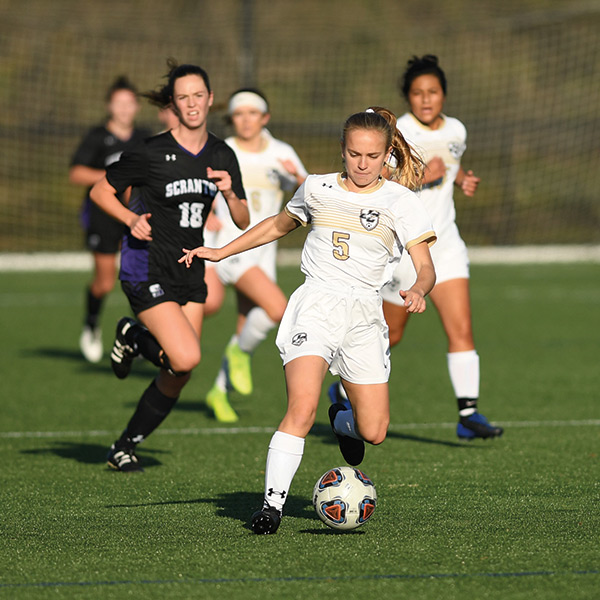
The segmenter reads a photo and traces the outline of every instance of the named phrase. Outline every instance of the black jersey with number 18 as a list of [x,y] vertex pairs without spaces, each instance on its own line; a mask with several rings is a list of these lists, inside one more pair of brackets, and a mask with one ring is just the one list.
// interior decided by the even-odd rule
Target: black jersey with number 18
[[239,166],[234,152],[226,143],[209,132],[207,143],[198,154],[194,155],[178,144],[169,131],[147,139],[130,152],[125,152],[119,161],[107,169],[107,181],[120,193],[130,186],[135,188],[129,208],[138,214],[151,213],[152,242],[141,242],[129,234],[123,242],[122,248],[120,280],[138,282],[153,280],[183,284],[191,278],[204,277],[204,261],[194,261],[190,270],[177,262],[182,254],[182,248],[193,248],[203,244],[203,232],[206,219],[218,190],[216,184],[207,177],[207,167],[228,172],[231,177],[233,190],[239,199],[245,198]]

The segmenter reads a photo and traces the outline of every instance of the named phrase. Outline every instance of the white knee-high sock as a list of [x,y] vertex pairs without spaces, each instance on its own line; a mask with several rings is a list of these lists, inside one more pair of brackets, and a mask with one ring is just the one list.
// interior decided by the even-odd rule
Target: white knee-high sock
[[238,342],[241,350],[248,353],[252,353],[265,338],[271,329],[275,327],[276,323],[272,320],[262,308],[254,307],[248,314],[244,325],[240,333]]
[[479,357],[475,349],[468,351],[448,353],[447,356],[449,374],[455,394],[458,399],[469,399],[473,400],[472,406],[463,408],[459,412],[462,417],[472,414],[476,411],[476,402],[479,396],[480,372],[480,364]]
[[[214,385],[215,386],[222,391],[228,391],[229,386],[228,383],[228,372],[227,361],[225,357],[223,357],[219,371],[215,380]],[[238,336],[234,333],[228,342],[228,346],[234,344],[238,342]]]
[[281,511],[288,495],[291,483],[302,459],[305,441],[303,438],[282,432],[276,431],[271,440],[267,456],[265,478],[265,494],[264,499],[265,503],[276,508]]
[[348,410],[341,410],[336,414],[333,425],[334,425],[334,431],[340,435],[344,435],[356,439],[360,440],[364,439],[357,433],[353,414],[353,410]]

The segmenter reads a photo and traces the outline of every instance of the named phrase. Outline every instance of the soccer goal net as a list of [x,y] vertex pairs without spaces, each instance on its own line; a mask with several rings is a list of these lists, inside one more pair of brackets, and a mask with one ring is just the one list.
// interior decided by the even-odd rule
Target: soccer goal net
[[[391,1],[272,2],[264,0],[223,0],[217,3],[149,0],[90,2],[30,0],[26,5],[10,0],[0,4],[0,138],[0,251],[65,251],[83,248],[77,214],[85,191],[67,182],[71,155],[87,130],[105,119],[104,95],[115,76],[126,74],[144,91],[157,87],[166,71],[166,57],[201,64],[210,74],[216,102],[209,128],[219,135],[227,135],[223,107],[231,91],[249,84],[262,89],[271,103],[271,133],[293,145],[311,173],[340,170],[339,134],[344,118],[373,104],[387,106],[398,114],[407,110],[396,83],[411,55],[436,54],[449,79],[445,113],[458,118],[468,127],[468,141],[462,164],[482,178],[480,189],[474,199],[455,192],[459,227],[467,243],[481,246],[598,243],[600,239],[599,109],[600,105],[600,6],[596,3],[564,1],[506,3],[461,1],[413,6]],[[159,132],[156,109],[144,104],[139,123]]]

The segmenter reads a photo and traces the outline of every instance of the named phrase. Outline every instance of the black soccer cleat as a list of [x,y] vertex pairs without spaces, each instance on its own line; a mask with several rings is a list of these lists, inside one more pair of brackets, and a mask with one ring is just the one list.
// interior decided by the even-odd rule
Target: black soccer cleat
[[490,424],[486,417],[477,412],[465,417],[460,417],[456,432],[458,437],[461,439],[470,441],[476,438],[480,438],[485,439],[499,437],[503,434],[503,428]]
[[282,515],[282,514],[277,508],[267,505],[253,514],[251,518],[251,528],[254,533],[258,535],[275,534],[280,524]]
[[133,359],[139,354],[139,350],[127,344],[125,339],[125,335],[129,328],[137,323],[136,321],[128,317],[122,317],[118,323],[116,329],[116,335],[111,354],[111,365],[114,373],[120,379],[126,378],[130,372]]
[[107,455],[107,465],[117,471],[126,472],[144,472],[135,453],[135,446],[121,446],[116,443],[111,446]]
[[332,429],[337,438],[341,453],[344,459],[350,466],[359,466],[364,459],[365,449],[364,441],[337,433],[334,426],[334,421],[337,413],[344,410],[348,410],[343,403],[335,403],[330,405],[329,410],[329,418]]

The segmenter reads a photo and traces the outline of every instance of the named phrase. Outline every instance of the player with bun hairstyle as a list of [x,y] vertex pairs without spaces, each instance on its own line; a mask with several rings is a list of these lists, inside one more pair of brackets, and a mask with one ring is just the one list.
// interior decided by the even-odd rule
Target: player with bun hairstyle
[[[230,147],[207,131],[207,117],[213,98],[208,76],[200,66],[169,62],[168,82],[158,90],[145,95],[162,106],[171,106],[180,120],[173,129],[148,139],[131,151],[123,154],[120,161],[109,167],[105,176],[92,188],[91,197],[103,210],[129,227],[129,233],[122,247],[120,276],[122,287],[138,320],[124,317],[118,323],[111,358],[112,368],[118,378],[125,378],[129,374],[134,357],[140,354],[161,369],[157,376],[143,393],[133,415],[119,439],[110,448],[107,458],[110,467],[123,472],[142,471],[135,449],[168,415],[201,358],[200,340],[206,291],[203,261],[197,261],[189,271],[177,264],[182,245],[203,243],[203,228],[217,193],[222,193],[235,224],[241,229],[247,228],[249,217],[237,159]],[[136,187],[129,209],[119,202],[116,195],[129,187]]]
[[[440,316],[448,341],[447,365],[452,385],[457,399],[459,415],[457,434],[460,439],[493,438],[502,435],[503,429],[493,425],[477,410],[480,379],[479,357],[476,351],[473,337],[469,287],[469,261],[466,247],[455,222],[456,214],[452,188],[458,187],[469,197],[474,195],[481,180],[470,171],[465,171],[461,165],[461,158],[466,148],[466,129],[460,121],[442,113],[447,91],[447,81],[436,56],[426,55],[410,59],[401,80],[401,90],[411,110],[398,118],[397,127],[408,142],[427,162],[420,198],[431,216],[438,240],[431,253],[436,272],[437,281],[430,297]],[[414,281],[415,273],[410,261],[402,259],[390,283],[382,290],[385,317],[390,329],[390,344],[395,346],[401,339],[410,315],[397,291]]]
[[[238,313],[236,332],[227,346],[220,370],[213,386],[206,396],[206,402],[213,411],[216,419],[222,422],[236,422],[238,417],[228,400],[228,390],[232,388],[244,395],[252,394],[252,383],[250,357],[272,328],[281,320],[288,301],[276,282],[276,259],[277,243],[273,242],[220,262],[213,267],[207,263],[206,276],[209,300],[224,298],[223,286],[233,285],[236,290]],[[268,102],[261,92],[253,88],[242,88],[231,95],[228,106],[228,119],[234,127],[234,135],[225,140],[237,156],[248,200],[250,227],[280,211],[284,190],[295,190],[306,178],[306,170],[292,147],[288,144],[272,137],[266,126],[270,119]],[[238,236],[239,232],[232,221],[222,199],[218,195],[215,210],[217,230],[208,245],[223,246]],[[220,306],[211,306],[212,311]]]
[[151,134],[148,130],[135,127],[135,119],[139,109],[139,105],[136,88],[126,76],[119,76],[108,89],[105,100],[108,113],[106,124],[90,129],[73,155],[69,172],[69,180],[76,184],[86,186],[87,190],[82,209],[81,220],[85,230],[87,248],[92,252],[94,267],[93,279],[86,291],[86,313],[79,343],[82,354],[89,362],[96,363],[101,360],[103,353],[101,330],[99,322],[104,300],[114,287],[117,274],[117,255],[124,232],[123,224],[113,219],[100,209],[90,200],[89,192],[94,184],[104,176],[107,167],[118,160],[123,151],[130,149]]
[[350,116],[344,125],[341,142],[345,172],[309,176],[280,213],[268,218],[222,248],[185,249],[180,261],[192,267],[196,256],[214,262],[279,239],[300,226],[312,225],[303,247],[301,268],[307,279],[291,296],[277,334],[277,344],[283,361],[288,399],[287,411],[270,443],[266,462],[264,505],[251,517],[251,528],[257,534],[272,534],[277,530],[293,478],[302,458],[306,436],[314,423],[323,381],[327,371],[340,376],[348,393],[351,410],[338,403],[329,408],[330,421],[344,459],[351,465],[360,465],[364,456],[364,441],[376,445],[384,442],[389,422],[388,378],[390,369],[388,331],[383,314],[379,290],[391,275],[391,268],[404,249],[408,251],[418,274],[414,286],[400,292],[410,313],[422,313],[426,307],[425,297],[434,285],[435,275],[428,248],[436,239],[430,220],[422,204],[413,192],[382,177],[381,172],[390,152],[396,152],[394,131],[383,117],[373,112],[362,112]]

